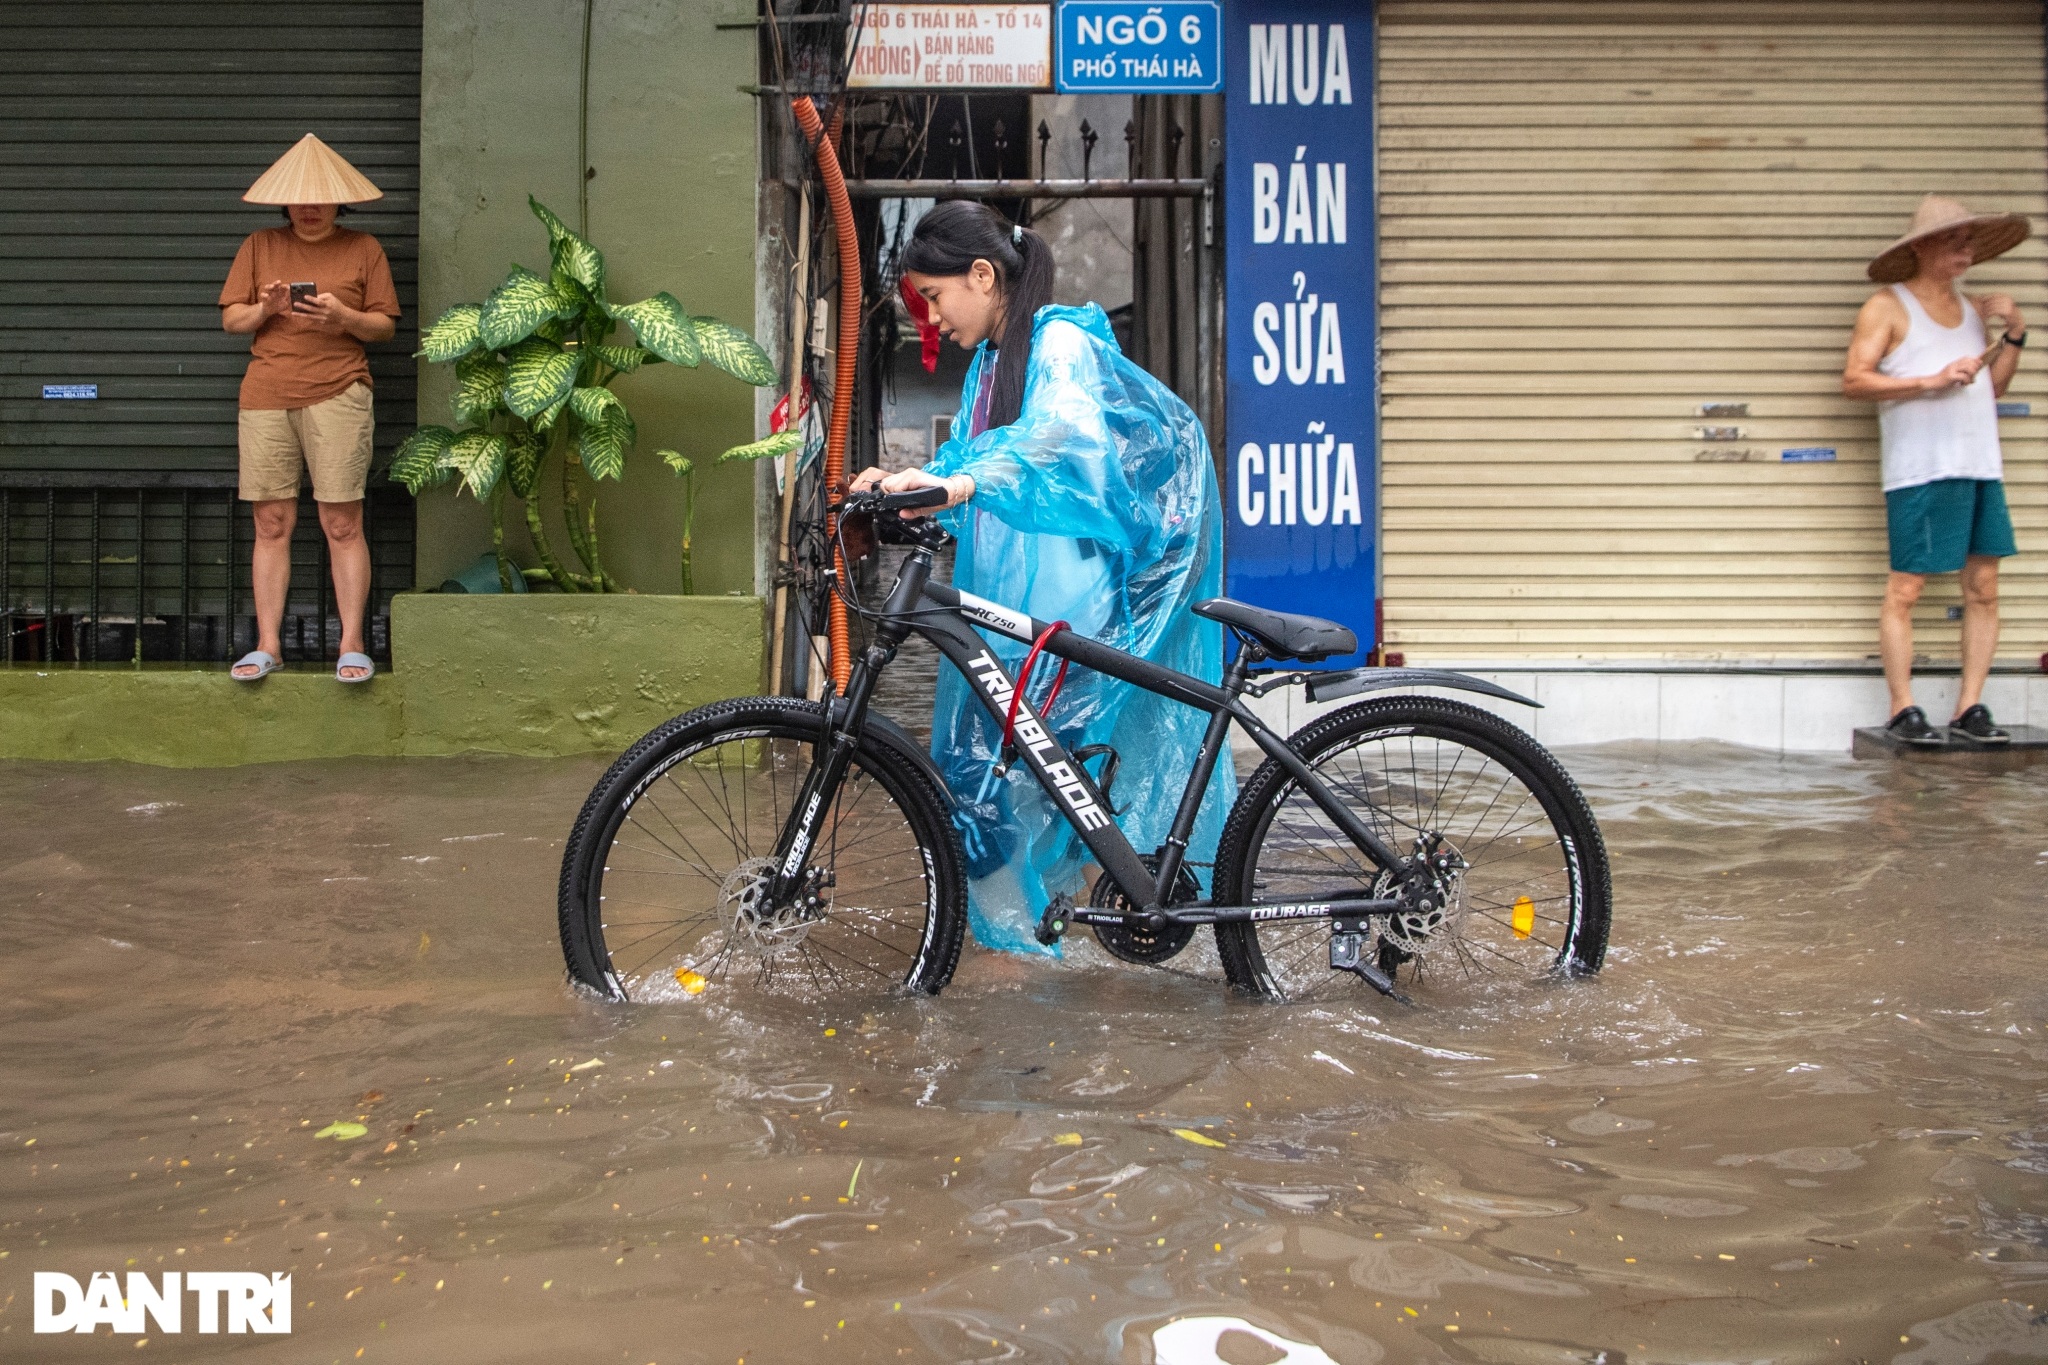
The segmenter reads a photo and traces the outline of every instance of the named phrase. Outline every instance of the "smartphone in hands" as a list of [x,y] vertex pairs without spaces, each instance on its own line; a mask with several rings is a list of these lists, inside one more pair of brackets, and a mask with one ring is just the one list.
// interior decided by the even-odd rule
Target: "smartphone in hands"
[[319,291],[316,282],[293,282],[289,286],[291,309],[295,312],[302,301],[311,301]]

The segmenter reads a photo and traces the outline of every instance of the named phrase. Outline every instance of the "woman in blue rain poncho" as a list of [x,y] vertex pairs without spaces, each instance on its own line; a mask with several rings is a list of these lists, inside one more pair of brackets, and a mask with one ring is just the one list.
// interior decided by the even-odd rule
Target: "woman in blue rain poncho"
[[[1222,673],[1222,627],[1192,615],[1189,605],[1221,591],[1221,508],[1207,441],[1197,416],[1171,390],[1122,355],[1100,306],[1052,306],[1053,259],[1044,240],[980,204],[954,200],[936,205],[920,219],[902,257],[905,278],[928,303],[932,324],[975,353],[950,439],[928,466],[886,476],[869,469],[854,482],[899,491],[942,484],[950,495],[940,521],[958,540],[954,585],[1178,671],[1217,683]],[[984,947],[1042,953],[1032,931],[1043,908],[1057,892],[1084,899],[1087,851],[1021,765],[997,775],[1001,733],[955,670],[941,670],[931,748],[955,799],[969,868],[971,924]],[[1075,665],[1046,720],[1068,751],[1105,744],[1121,759],[1109,794],[1123,830],[1141,853],[1161,845],[1200,746],[1207,715]],[[1227,761],[1217,766],[1187,854],[1203,887],[1235,782]],[[1001,637],[984,637],[1014,677],[1028,647]],[[1051,667],[1042,664],[1032,698],[1042,698]]]

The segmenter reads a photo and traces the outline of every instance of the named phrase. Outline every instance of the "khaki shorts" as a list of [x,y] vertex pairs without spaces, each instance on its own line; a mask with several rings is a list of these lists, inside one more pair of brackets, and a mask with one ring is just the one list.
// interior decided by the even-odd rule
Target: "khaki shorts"
[[321,502],[350,502],[362,500],[373,451],[374,418],[372,389],[359,381],[339,395],[301,409],[239,411],[239,497],[245,501],[295,500],[299,495],[301,466],[311,471],[314,498]]

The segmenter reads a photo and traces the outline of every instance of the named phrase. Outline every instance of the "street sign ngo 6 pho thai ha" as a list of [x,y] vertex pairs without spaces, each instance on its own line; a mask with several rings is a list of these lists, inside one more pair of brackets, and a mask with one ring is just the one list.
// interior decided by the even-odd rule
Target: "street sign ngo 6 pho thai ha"
[[1226,152],[1227,592],[1263,606],[1335,619],[1355,631],[1364,649],[1374,644],[1376,521],[1375,305],[1371,175],[1369,10],[1349,0],[1232,0],[1225,10]]

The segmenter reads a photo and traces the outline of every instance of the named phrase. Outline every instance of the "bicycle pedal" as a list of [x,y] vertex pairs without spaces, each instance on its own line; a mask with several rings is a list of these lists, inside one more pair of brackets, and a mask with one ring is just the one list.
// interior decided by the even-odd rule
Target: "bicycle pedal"
[[1063,893],[1055,896],[1042,912],[1035,930],[1035,937],[1041,945],[1049,947],[1058,942],[1067,932],[1071,923],[1070,917],[1073,906],[1072,898]]

